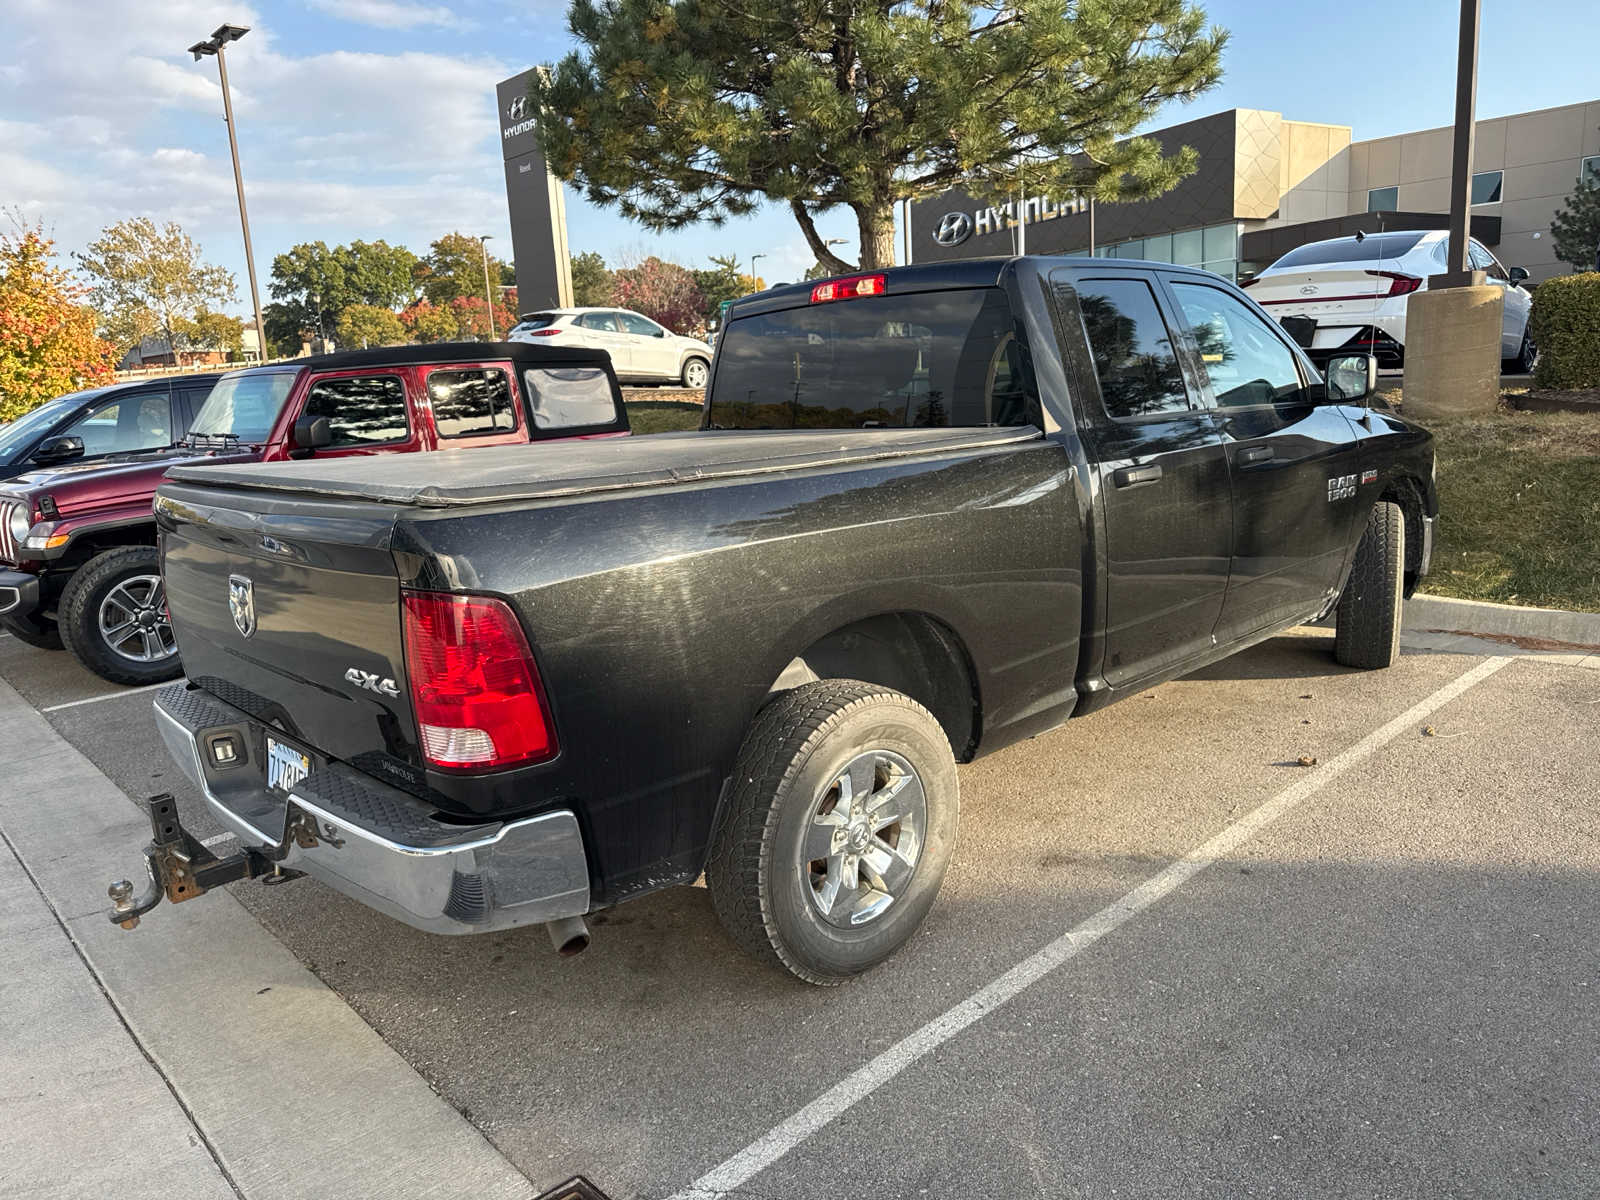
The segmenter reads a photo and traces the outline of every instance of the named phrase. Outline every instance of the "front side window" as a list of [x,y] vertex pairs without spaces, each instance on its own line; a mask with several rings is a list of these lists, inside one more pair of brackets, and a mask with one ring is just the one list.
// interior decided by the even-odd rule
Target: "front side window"
[[410,434],[403,382],[396,375],[373,375],[316,379],[307,395],[303,416],[328,418],[332,436],[330,448],[372,445],[404,440]]
[[1474,173],[1471,178],[1471,204],[1476,205],[1500,202],[1502,196],[1502,183],[1503,175],[1500,170]]
[[603,369],[594,367],[554,368],[527,368],[522,375],[535,427],[539,429],[592,427],[615,424],[617,415],[609,378]]
[[62,435],[79,437],[83,440],[85,457],[163,448],[172,444],[176,436],[172,430],[169,395],[164,391],[122,397],[93,411],[61,431]]
[[1398,186],[1392,186],[1383,188],[1371,189],[1368,194],[1368,207],[1367,211],[1372,213],[1398,211]]
[[441,437],[450,438],[475,436],[514,431],[516,427],[510,381],[506,371],[496,368],[473,368],[462,370],[437,370],[428,375],[428,390],[437,430]]
[[1227,408],[1303,401],[1303,385],[1295,357],[1264,320],[1233,295],[1213,287],[1174,281],[1173,287],[1182,308],[1218,405]]
[[206,399],[190,428],[190,437],[232,437],[246,443],[264,443],[270,433],[295,382],[298,372],[292,370],[247,372],[224,376]]
[[999,288],[968,288],[817,303],[732,320],[719,341],[717,374],[708,421],[712,428],[834,429],[1022,425],[1034,420],[1038,393],[1004,293]]
[[1109,416],[1121,419],[1187,411],[1190,405],[1172,339],[1149,284],[1141,279],[1092,279],[1075,283],[1083,325],[1100,385],[1103,404]]
[[665,333],[664,329],[652,321],[637,314],[626,312],[619,312],[617,316],[625,332],[637,336],[654,337],[663,337]]
[[8,423],[0,425],[0,462],[9,462],[24,450],[32,447],[37,439],[76,409],[82,401],[80,396],[74,394],[51,401]]

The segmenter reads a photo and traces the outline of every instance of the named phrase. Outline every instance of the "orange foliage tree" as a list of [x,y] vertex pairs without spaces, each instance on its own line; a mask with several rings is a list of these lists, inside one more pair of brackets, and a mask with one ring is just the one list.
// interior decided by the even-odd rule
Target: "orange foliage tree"
[[14,232],[0,232],[0,421],[12,420],[49,399],[112,379],[111,346],[96,335],[96,314],[82,302],[87,291],[55,262],[54,242],[38,227],[19,224]]

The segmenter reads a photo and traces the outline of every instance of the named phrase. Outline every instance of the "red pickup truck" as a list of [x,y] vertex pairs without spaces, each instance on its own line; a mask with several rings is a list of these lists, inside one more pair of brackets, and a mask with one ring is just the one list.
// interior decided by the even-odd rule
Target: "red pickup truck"
[[182,672],[158,564],[152,503],[158,484],[173,465],[202,458],[233,463],[477,448],[564,438],[626,435],[630,428],[610,359],[604,351],[506,343],[448,343],[340,353],[232,372],[217,382],[183,441],[169,448],[24,475],[0,486],[0,626],[34,647],[70,649],[88,668],[109,681],[140,686],[176,678]]

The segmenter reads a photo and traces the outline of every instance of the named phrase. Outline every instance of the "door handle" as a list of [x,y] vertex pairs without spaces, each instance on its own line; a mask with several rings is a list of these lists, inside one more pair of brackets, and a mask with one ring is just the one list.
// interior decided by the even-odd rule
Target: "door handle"
[[1162,468],[1158,463],[1143,466],[1122,468],[1115,470],[1112,477],[1115,485],[1120,488],[1155,482],[1162,478]]
[[1249,465],[1264,462],[1274,458],[1274,449],[1270,446],[1255,446],[1242,449],[1237,456],[1241,465]]

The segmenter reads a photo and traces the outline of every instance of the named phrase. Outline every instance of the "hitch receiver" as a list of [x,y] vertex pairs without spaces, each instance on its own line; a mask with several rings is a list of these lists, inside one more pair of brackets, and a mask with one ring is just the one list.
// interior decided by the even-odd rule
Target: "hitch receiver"
[[151,823],[152,841],[143,849],[149,884],[137,900],[133,896],[133,884],[127,880],[116,881],[107,890],[113,904],[107,918],[127,931],[137,927],[141,916],[157,906],[163,898],[176,903],[192,899],[216,887],[238,880],[268,875],[284,878],[298,877],[301,873],[284,871],[266,854],[249,848],[220,859],[182,827],[174,797],[168,792],[148,798],[145,803]]

